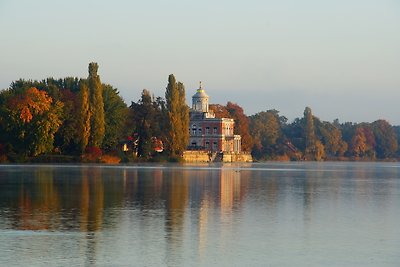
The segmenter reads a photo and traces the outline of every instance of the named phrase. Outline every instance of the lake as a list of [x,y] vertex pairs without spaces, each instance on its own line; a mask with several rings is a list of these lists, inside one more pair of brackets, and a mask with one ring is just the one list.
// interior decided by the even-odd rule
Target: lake
[[183,165],[173,164],[156,164],[117,166],[93,165],[0,165],[0,266],[7,266],[341,266],[400,266],[400,163],[323,163],[275,163]]

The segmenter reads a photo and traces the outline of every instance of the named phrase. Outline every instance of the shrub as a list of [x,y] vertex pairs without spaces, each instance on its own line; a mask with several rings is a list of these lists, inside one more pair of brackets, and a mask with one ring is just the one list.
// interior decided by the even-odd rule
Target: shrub
[[96,147],[88,147],[85,149],[85,153],[81,156],[81,161],[84,162],[98,162],[102,155],[102,151],[100,148]]
[[104,155],[99,158],[99,162],[109,164],[119,164],[121,162],[121,158],[117,157],[118,156],[108,155]]
[[0,144],[0,163],[7,162],[7,159],[5,147],[3,144]]

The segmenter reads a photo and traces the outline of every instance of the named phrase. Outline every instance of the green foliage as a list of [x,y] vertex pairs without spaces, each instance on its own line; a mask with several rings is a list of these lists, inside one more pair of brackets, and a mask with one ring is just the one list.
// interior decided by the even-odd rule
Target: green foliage
[[129,135],[125,130],[126,121],[128,118],[128,110],[127,106],[119,94],[118,90],[114,88],[110,85],[103,85],[103,98],[104,104],[105,126],[105,134],[103,142],[103,149],[108,150],[112,149],[124,138]]
[[154,107],[150,93],[148,90],[144,89],[142,92],[141,99],[138,103],[132,103],[132,107],[134,110],[135,118],[137,127],[136,131],[138,135],[138,156],[144,158],[148,159],[151,155],[153,151],[152,150],[152,146],[151,139],[153,135],[157,131],[153,125],[155,117],[156,111]]
[[267,158],[274,157],[277,153],[276,145],[278,140],[282,135],[281,130],[281,126],[278,113],[271,110],[263,111],[249,117],[250,121],[250,133],[253,138],[254,146],[253,144],[252,154],[258,158]]
[[78,130],[80,117],[79,116],[78,96],[74,93],[68,89],[61,89],[61,100],[64,104],[63,108],[62,117],[63,122],[55,136],[55,145],[61,153],[70,154],[78,154],[80,151],[76,148],[78,148]]
[[300,151],[304,151],[305,147],[304,130],[304,118],[296,118],[291,124],[287,124],[282,128],[283,134],[287,140],[291,140],[290,141],[295,148]]
[[153,159],[156,155],[153,146],[152,138],[155,137],[161,140],[165,143],[166,138],[167,120],[167,113],[164,100],[159,97],[155,99],[153,98],[148,90],[144,89],[141,95],[141,99],[137,102],[132,102],[130,109],[130,119],[132,123],[129,127],[133,130],[134,135],[138,138],[138,142],[137,153],[140,158]]
[[78,96],[78,111],[79,116],[78,127],[77,126],[78,132],[78,138],[79,142],[80,152],[84,151],[88,144],[91,131],[91,123],[90,125],[91,117],[91,113],[89,99],[89,91],[88,86],[86,80],[80,80],[80,90]]
[[90,109],[91,119],[90,128],[89,145],[93,147],[101,147],[103,142],[105,131],[105,117],[104,112],[103,89],[99,76],[97,73],[98,67],[97,63],[89,63],[89,74],[88,78],[89,96]]
[[398,148],[398,142],[396,134],[393,128],[387,121],[383,120],[378,120],[374,122],[373,121],[372,125],[373,132],[375,136],[376,144],[376,151],[377,157],[381,159],[385,159],[393,157]]
[[182,82],[178,82],[179,100],[178,99],[179,105],[180,123],[179,127],[181,130],[179,142],[180,142],[180,150],[181,148],[179,155],[181,155],[186,148],[189,142],[189,137],[190,135],[188,130],[189,128],[190,117],[189,114],[189,107],[186,103],[186,99],[185,90],[184,84]]
[[186,148],[188,144],[189,140],[189,108],[186,104],[185,97],[185,87],[181,82],[177,82],[173,74],[171,74],[168,79],[168,83],[165,94],[167,111],[168,117],[168,133],[167,140],[168,148],[169,152],[172,157],[176,156],[180,156]]
[[54,137],[62,122],[63,103],[59,101],[53,102],[52,98],[43,91],[38,90],[35,88],[30,88],[14,96],[9,95],[1,109],[2,116],[1,125],[4,132],[2,136],[15,152],[28,156],[34,156],[53,151]]
[[[72,76],[61,79],[48,78],[38,81],[20,79],[11,83],[8,89],[0,91],[0,162],[21,162],[27,160],[64,162],[78,159],[67,155],[77,155],[83,153],[88,146],[111,151],[128,136],[140,137],[137,149],[139,160],[165,161],[167,157],[171,160],[180,161],[182,152],[186,149],[189,137],[189,108],[185,103],[185,87],[181,82],[177,82],[173,75],[169,76],[164,99],[160,97],[156,98],[144,89],[140,100],[128,109],[117,90],[110,85],[102,84],[97,73],[99,66],[95,63],[89,63],[89,77],[83,80]],[[226,106],[217,104],[208,106],[219,117],[229,117],[235,119],[235,133],[242,136],[242,150],[251,151],[257,159],[323,160],[328,159],[383,160],[392,159],[399,156],[398,143],[400,136],[400,126],[393,126],[384,120],[378,120],[372,123],[341,123],[337,120],[330,122],[324,122],[313,116],[311,108],[305,108],[304,115],[290,123],[275,110],[267,110],[248,117],[243,113],[243,108],[229,101]],[[155,137],[163,141],[168,153],[154,153]],[[80,160],[100,162],[99,155],[90,150]],[[134,160],[136,153],[120,154],[126,160]],[[117,162],[119,158],[109,154],[108,162]]]
[[304,113],[304,120],[305,124],[304,129],[305,148],[304,157],[309,160],[315,159],[314,158],[316,141],[314,125],[314,120],[311,109],[308,107],[306,107]]
[[347,149],[347,143],[342,140],[342,135],[341,131],[338,127],[333,124],[329,122],[324,122],[319,125],[319,131],[321,135],[325,149],[325,152],[331,157],[340,156],[338,157],[343,157],[344,153]]
[[[63,102],[63,109],[59,119],[63,122],[54,136],[56,149],[58,153],[71,154],[81,154],[91,140],[91,145],[101,146],[105,148],[110,149],[115,146],[124,134],[123,130],[127,119],[127,109],[126,105],[118,94],[117,90],[108,85],[102,85],[97,74],[98,65],[92,62],[89,66],[90,75],[87,80],[70,77],[60,79],[48,78],[44,80],[38,81],[25,80],[21,79],[12,83],[9,89],[2,91],[0,99],[0,112],[5,112],[6,99],[17,97],[21,98],[26,91],[33,87],[37,88],[42,92],[46,92],[51,98],[54,104],[58,101]],[[0,135],[0,139],[9,144],[10,150],[14,150],[21,154],[28,147],[26,143],[16,142],[9,142],[8,140],[15,138],[15,134],[4,130]],[[37,101],[36,107],[28,103],[24,109],[20,109],[20,116],[26,120],[31,120],[32,114],[41,109],[42,101]],[[3,114],[2,119],[6,118],[7,114]],[[5,127],[7,126],[0,123],[0,127]],[[106,98],[105,104],[103,97]],[[89,84],[91,87],[89,91]]]

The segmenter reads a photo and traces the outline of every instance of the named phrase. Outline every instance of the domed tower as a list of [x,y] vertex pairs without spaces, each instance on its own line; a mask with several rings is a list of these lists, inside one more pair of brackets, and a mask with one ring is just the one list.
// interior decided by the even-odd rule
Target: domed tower
[[209,97],[208,95],[207,95],[202,87],[202,83],[200,82],[199,90],[198,88],[197,91],[192,97],[192,110],[194,111],[198,111],[206,113],[208,113],[209,109],[209,103],[208,105]]

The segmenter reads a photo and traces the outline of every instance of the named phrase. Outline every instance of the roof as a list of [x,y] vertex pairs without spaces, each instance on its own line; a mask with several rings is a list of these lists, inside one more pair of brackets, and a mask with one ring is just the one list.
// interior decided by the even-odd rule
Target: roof
[[209,98],[209,97],[205,92],[205,91],[202,86],[202,82],[200,80],[200,83],[199,88],[198,88],[196,93],[193,96],[193,98]]
[[210,97],[206,94],[204,89],[200,88],[196,90],[198,91],[193,95],[193,98],[208,98]]

